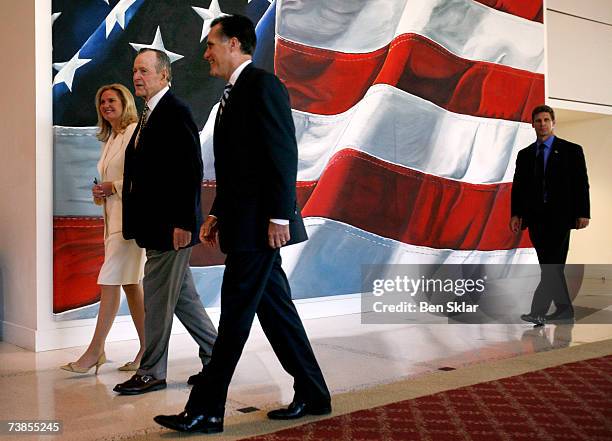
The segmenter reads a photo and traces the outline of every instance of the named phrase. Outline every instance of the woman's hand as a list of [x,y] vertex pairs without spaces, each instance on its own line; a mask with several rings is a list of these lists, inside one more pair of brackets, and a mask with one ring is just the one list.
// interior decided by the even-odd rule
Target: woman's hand
[[111,196],[115,191],[112,182],[108,181],[98,184],[94,185],[92,188],[92,194],[94,198],[99,199],[105,198]]

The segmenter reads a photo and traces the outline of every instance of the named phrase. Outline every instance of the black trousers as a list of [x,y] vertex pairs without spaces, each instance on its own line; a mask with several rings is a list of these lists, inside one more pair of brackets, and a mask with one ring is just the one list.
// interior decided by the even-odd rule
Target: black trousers
[[289,283],[282,268],[279,250],[269,250],[231,253],[227,255],[221,291],[221,314],[217,337],[204,380],[192,389],[186,408],[189,412],[223,416],[228,388],[232,377],[248,337],[256,312],[263,330],[282,366],[294,379],[295,398],[314,404],[327,404],[330,400],[330,395],[300,318],[292,301]]
[[529,234],[536,251],[541,270],[541,280],[534,293],[530,314],[543,316],[547,314],[551,304],[555,304],[555,313],[565,314],[573,316],[573,309],[564,272],[565,265],[569,248],[570,234],[570,228],[557,226],[559,221],[549,216],[544,216],[529,226]]

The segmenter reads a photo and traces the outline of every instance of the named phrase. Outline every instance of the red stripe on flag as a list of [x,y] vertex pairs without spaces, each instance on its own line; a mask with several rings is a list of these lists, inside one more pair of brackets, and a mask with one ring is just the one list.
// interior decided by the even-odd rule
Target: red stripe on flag
[[[531,246],[526,235],[516,238],[507,231],[510,184],[492,185],[475,185],[440,178],[388,163],[354,150],[344,150],[332,157],[319,182],[297,182],[298,204],[303,207],[303,216],[320,216],[338,220],[373,233],[412,244],[438,248],[492,250]],[[99,288],[96,282],[104,257],[102,218],[55,217],[54,225],[54,314],[99,302]],[[225,256],[217,249],[199,245],[194,247],[190,266],[223,265]],[[205,181],[202,190],[203,213],[208,213],[215,193],[215,181]]]
[[[54,217],[54,298],[53,313],[59,313],[96,303],[100,298],[100,291],[97,282],[98,274],[104,260],[104,224],[102,218],[84,217]],[[224,264],[225,256],[218,248],[212,248],[201,244],[194,247],[190,262],[190,266],[208,266]],[[215,195],[215,181],[205,181],[202,185],[202,205],[203,213],[208,213]],[[297,187],[298,206],[303,206],[310,196],[317,182],[298,182]]]
[[55,217],[53,226],[54,248],[53,264],[54,268],[54,276],[53,313],[59,313],[92,304],[100,300],[100,292],[97,283],[97,277],[104,259],[104,245],[103,241],[104,225],[102,218],[72,217]]
[[301,111],[329,115],[341,113],[349,109],[361,100],[370,86],[381,83],[388,84],[432,102],[452,112],[476,116],[530,122],[532,108],[544,101],[544,79],[543,75],[492,63],[468,60],[458,57],[425,37],[415,34],[404,34],[393,40],[390,45],[373,52],[360,54],[348,54],[306,46],[279,38],[276,45],[275,68],[277,75],[283,80],[289,91],[293,108]]
[[543,2],[535,0],[474,0],[476,1],[497,10],[530,20],[542,23],[543,21]]
[[[225,256],[218,248],[212,248],[203,244],[194,247],[190,261],[190,266],[199,267],[216,265],[220,265],[224,264]],[[216,191],[216,182],[212,180],[205,180],[202,185],[202,209],[205,214],[209,213]],[[316,181],[303,181],[297,182],[296,191],[298,206],[303,207],[306,203],[314,189],[316,185]]]
[[358,151],[346,149],[333,156],[302,211],[304,217],[313,216],[334,219],[378,235],[413,245],[444,249],[489,251],[531,246],[526,234],[515,236],[509,230],[511,183],[489,185],[464,183],[430,175],[400,166],[388,163]]

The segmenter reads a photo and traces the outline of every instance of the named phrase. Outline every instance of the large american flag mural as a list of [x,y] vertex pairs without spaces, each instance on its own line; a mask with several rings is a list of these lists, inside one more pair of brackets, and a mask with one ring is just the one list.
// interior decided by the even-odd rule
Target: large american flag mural
[[[517,151],[535,140],[530,123],[530,109],[544,101],[544,42],[542,0],[211,0],[53,0],[54,204],[54,312],[58,321],[95,316],[100,293],[95,281],[103,259],[103,224],[100,208],[92,204],[90,191],[101,147],[96,139],[94,95],[100,85],[119,81],[132,89],[131,70],[136,50],[144,46],[167,50],[173,65],[173,91],[188,102],[200,129],[204,164],[203,203],[207,211],[215,192],[212,146],[213,124],[224,82],[208,77],[208,64],[202,60],[210,20],[224,13],[243,13],[257,23],[258,44],[254,64],[277,73],[290,92],[299,150],[297,195],[311,240],[283,250],[284,265],[292,284],[294,299],[360,293],[362,263],[529,263],[538,261],[526,235],[514,236],[508,230],[511,183]],[[191,264],[198,289],[206,305],[217,305],[223,268],[223,254],[199,245],[194,251]]]

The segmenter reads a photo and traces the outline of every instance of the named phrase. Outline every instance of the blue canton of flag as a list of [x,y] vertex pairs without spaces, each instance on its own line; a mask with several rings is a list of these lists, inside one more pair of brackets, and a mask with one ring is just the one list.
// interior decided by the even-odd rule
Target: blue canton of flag
[[[83,127],[95,125],[97,120],[94,102],[95,92],[101,85],[118,82],[133,90],[132,81],[132,65],[137,50],[143,47],[155,47],[166,51],[172,60],[173,76],[172,87],[174,92],[191,106],[197,125],[202,128],[213,106],[218,100],[223,88],[223,82],[208,76],[209,65],[202,58],[205,48],[205,38],[211,20],[222,14],[240,13],[248,15],[256,24],[271,6],[269,0],[177,0],[160,2],[153,0],[54,0],[53,51],[54,80],[53,85],[54,125]],[[263,46],[261,58],[265,68],[273,69],[273,50],[274,44],[272,27],[272,38]],[[137,100],[138,107],[142,107],[142,100]]]

